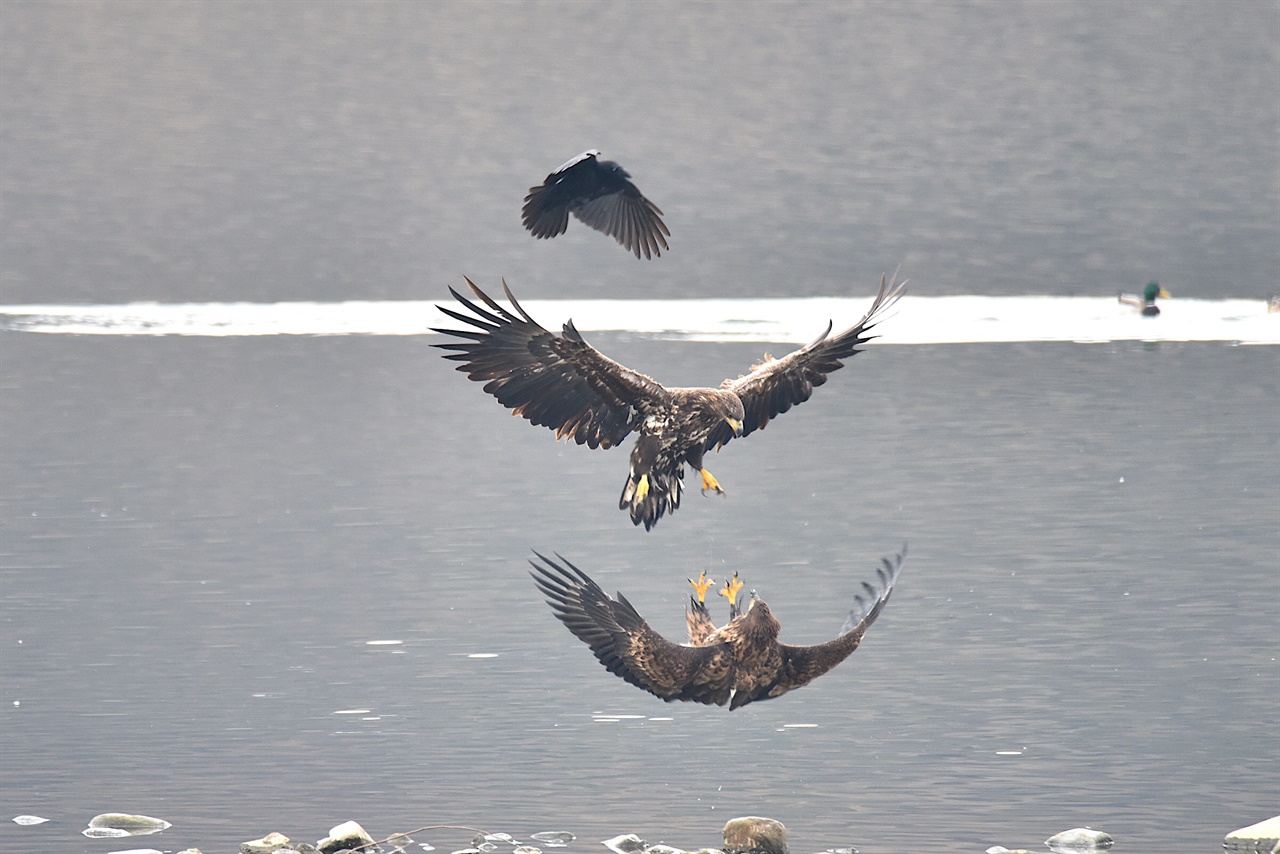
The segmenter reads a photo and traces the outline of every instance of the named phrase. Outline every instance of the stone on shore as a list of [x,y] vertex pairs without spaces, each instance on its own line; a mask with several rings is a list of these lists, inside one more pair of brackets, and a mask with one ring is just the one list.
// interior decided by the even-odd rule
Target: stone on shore
[[374,839],[355,821],[348,821],[331,828],[328,838],[318,841],[316,844],[321,854],[332,854],[341,850],[355,848],[372,843]]
[[634,833],[628,833],[605,840],[601,843],[617,854],[636,854],[643,851],[647,847],[647,843]]
[[268,854],[289,847],[291,843],[288,837],[277,832],[272,832],[259,839],[242,843],[239,848],[240,854]]
[[81,833],[90,838],[118,838],[132,836],[147,835],[160,832],[173,826],[168,822],[151,816],[117,813],[104,813],[93,817],[90,821],[87,829]]
[[1108,833],[1085,827],[1071,829],[1052,836],[1044,843],[1053,851],[1085,851],[1111,848],[1113,844],[1113,839]]
[[786,839],[786,828],[781,822],[767,818],[755,816],[745,816],[729,820],[723,828],[724,850],[725,854],[788,854]]

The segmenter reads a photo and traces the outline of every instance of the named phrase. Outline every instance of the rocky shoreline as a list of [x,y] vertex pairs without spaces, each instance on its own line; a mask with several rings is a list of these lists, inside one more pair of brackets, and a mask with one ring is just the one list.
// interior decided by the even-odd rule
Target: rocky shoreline
[[[346,821],[330,829],[328,836],[314,843],[295,841],[277,831],[239,845],[240,854],[415,854],[437,850],[431,844],[415,840],[412,835],[438,830],[460,830],[472,833],[470,846],[453,851],[449,854],[544,854],[544,849],[565,848],[577,838],[572,832],[556,831],[531,834],[529,845],[505,833],[491,833],[472,827],[452,825],[430,825],[376,840],[355,821]],[[777,820],[756,816],[744,816],[729,820],[722,829],[723,847],[686,850],[663,844],[650,845],[635,834],[620,835],[600,842],[614,854],[789,854],[786,827]],[[83,835],[90,838],[121,838],[156,834],[173,826],[165,820],[143,815],[107,813],[93,817]],[[1257,854],[1280,854],[1280,815],[1226,834],[1222,846],[1227,851]],[[1114,840],[1108,833],[1080,826],[1051,836],[1044,843],[1052,854],[1085,854],[1111,849]],[[983,854],[1034,854],[1028,848],[1010,849],[998,845],[988,848]],[[45,823],[49,819],[31,815],[21,815],[12,819],[17,825],[32,826]],[[165,854],[154,848],[138,848],[113,854]],[[857,848],[831,848],[818,854],[858,854]],[[187,848],[174,854],[203,854],[199,848]]]

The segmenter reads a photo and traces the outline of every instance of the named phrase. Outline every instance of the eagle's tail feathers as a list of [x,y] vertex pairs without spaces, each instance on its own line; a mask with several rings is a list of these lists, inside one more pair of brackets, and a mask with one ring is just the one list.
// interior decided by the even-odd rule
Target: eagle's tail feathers
[[619,509],[627,510],[634,525],[644,525],[646,530],[651,530],[662,516],[677,509],[680,505],[684,483],[678,473],[638,472],[632,469],[619,499]]

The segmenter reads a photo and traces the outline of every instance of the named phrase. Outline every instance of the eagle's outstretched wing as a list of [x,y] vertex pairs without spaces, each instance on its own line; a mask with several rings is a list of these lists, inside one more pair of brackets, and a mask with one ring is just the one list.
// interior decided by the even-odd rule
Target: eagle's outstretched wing
[[735,706],[756,699],[771,698],[803,686],[837,666],[857,649],[868,628],[877,618],[887,603],[904,565],[907,551],[905,544],[903,550],[892,559],[883,558],[877,571],[878,587],[863,581],[864,593],[855,597],[856,606],[847,617],[839,636],[825,643],[809,646],[779,645],[783,663],[773,684],[759,686],[750,699],[734,697]]
[[579,444],[607,448],[617,445],[640,423],[647,409],[668,399],[668,391],[648,377],[612,361],[584,341],[571,321],[565,322],[561,336],[544,329],[524,311],[503,281],[505,295],[515,313],[501,306],[467,278],[467,285],[488,309],[450,289],[451,294],[473,314],[467,314],[439,305],[447,315],[476,328],[460,330],[438,329],[432,330],[467,340],[432,345],[452,352],[444,358],[463,363],[457,367],[474,381],[485,382],[484,390],[531,423],[553,429],[558,438],[571,437]]
[[[835,336],[830,336],[832,324],[814,341],[780,359],[767,357],[752,367],[751,372],[734,380],[725,380],[720,388],[735,392],[741,400],[745,411],[741,436],[746,436],[764,427],[776,416],[809,399],[814,388],[825,383],[828,374],[843,367],[843,361],[860,351],[858,347],[874,337],[870,331],[902,294],[907,282],[898,283],[896,274],[890,281],[883,277],[871,308],[858,323]],[[708,447],[721,447],[735,437],[728,425],[721,425],[713,431],[707,442]]]
[[595,656],[610,672],[666,701],[685,700],[711,705],[722,705],[728,701],[732,687],[730,658],[724,645],[692,647],[671,643],[652,629],[620,593],[615,601],[583,572],[558,554],[560,563],[535,552],[542,564],[530,560],[533,578],[556,615],[572,633],[589,646]]

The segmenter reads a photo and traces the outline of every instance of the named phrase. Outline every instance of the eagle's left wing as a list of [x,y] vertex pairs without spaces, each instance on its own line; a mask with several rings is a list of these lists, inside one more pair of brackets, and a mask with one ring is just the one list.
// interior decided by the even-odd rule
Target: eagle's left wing
[[902,552],[892,559],[883,558],[877,572],[879,587],[863,582],[864,593],[855,597],[856,607],[849,613],[839,636],[825,643],[809,646],[792,646],[781,643],[782,665],[778,678],[772,685],[762,687],[754,698],[775,697],[806,684],[834,668],[856,650],[870,625],[877,619],[888,601],[903,567],[907,551],[905,544]]
[[[768,357],[753,366],[751,372],[734,380],[725,380],[720,388],[735,392],[742,401],[745,412],[741,436],[746,436],[764,427],[776,416],[809,399],[814,388],[825,383],[828,375],[843,366],[843,361],[860,351],[858,347],[875,337],[870,331],[902,294],[907,282],[898,283],[896,272],[894,278],[887,281],[883,275],[878,292],[869,310],[858,323],[835,336],[831,336],[831,325],[814,341],[780,359]],[[721,447],[734,437],[733,430],[725,423],[715,428],[708,439],[707,447]]]

